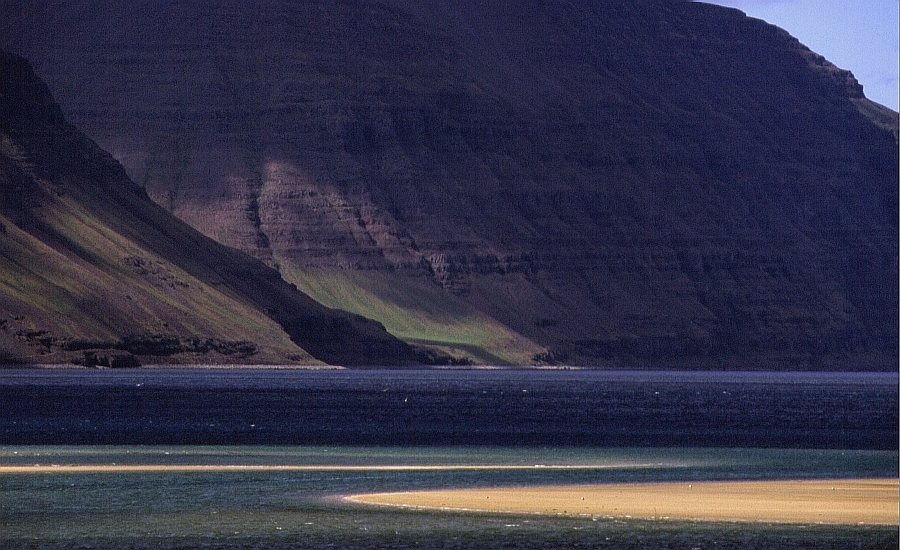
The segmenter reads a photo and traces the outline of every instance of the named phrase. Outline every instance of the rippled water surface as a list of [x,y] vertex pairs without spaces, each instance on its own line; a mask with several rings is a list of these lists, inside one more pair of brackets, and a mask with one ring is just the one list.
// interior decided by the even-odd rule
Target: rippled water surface
[[[699,523],[428,512],[375,508],[341,502],[340,496],[358,492],[450,487],[667,480],[806,478],[897,476],[897,376],[867,374],[645,373],[496,371],[206,371],[188,369],[159,371],[2,371],[0,377],[0,465],[147,464],[355,466],[351,469],[234,472],[24,473],[0,475],[0,547],[129,547],[466,548],[851,547],[896,548],[897,528],[843,526]],[[495,465],[497,469],[382,471],[382,465]],[[564,465],[591,466],[584,469],[502,468],[506,466]]]
[[355,370],[351,371],[144,369],[131,371],[90,371],[64,370],[0,371],[0,401],[4,407],[0,425],[0,443],[99,444],[333,444],[434,445],[697,446],[896,449],[898,434],[897,373],[702,373],[692,372]]

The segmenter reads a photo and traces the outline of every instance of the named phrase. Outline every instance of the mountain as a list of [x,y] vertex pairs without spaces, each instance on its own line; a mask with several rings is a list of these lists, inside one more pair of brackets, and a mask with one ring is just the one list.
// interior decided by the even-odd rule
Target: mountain
[[68,123],[47,89],[23,59],[0,51],[0,363],[73,361],[114,366],[136,365],[139,361],[237,363],[281,363],[402,364],[417,361],[416,351],[387,334],[382,326],[349,313],[327,309],[282,280],[278,273],[259,261],[205,237],[151,201],[140,187],[131,182],[120,164]]
[[608,366],[742,368],[895,369],[898,347],[898,191],[897,114],[866,99],[859,82],[782,31],[736,10],[676,0],[361,0],[323,1],[76,0],[63,2],[6,0],[0,3],[0,42],[33,60],[71,119],[117,159],[153,200],[208,236],[256,256],[317,301],[376,319],[398,338],[484,363],[566,362]]

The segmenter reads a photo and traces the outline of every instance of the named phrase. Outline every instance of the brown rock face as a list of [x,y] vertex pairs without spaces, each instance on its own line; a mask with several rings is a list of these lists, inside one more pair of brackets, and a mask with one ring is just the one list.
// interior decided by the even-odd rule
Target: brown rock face
[[407,364],[422,359],[413,349],[388,334],[381,325],[354,315],[324,307],[282,280],[277,272],[245,254],[212,241],[156,205],[126,175],[121,165],[65,121],[61,110],[24,60],[0,50],[0,362],[56,363],[76,360],[82,364],[115,367],[138,365],[137,355],[152,361],[251,363],[270,362],[286,363]]
[[[118,159],[154,200],[206,234],[278,266],[298,285],[317,272],[393,278],[402,289],[430,280],[457,302],[536,345],[541,360],[611,365],[847,368],[894,368],[897,350],[897,114],[869,102],[851,74],[832,65],[781,30],[730,9],[680,1],[458,1],[416,0],[145,2],[4,2],[0,32],[6,45],[33,59],[71,118]],[[369,313],[400,333],[387,314],[332,289],[321,296],[327,303]],[[477,344],[503,357],[503,343]],[[444,315],[428,319],[453,324]]]

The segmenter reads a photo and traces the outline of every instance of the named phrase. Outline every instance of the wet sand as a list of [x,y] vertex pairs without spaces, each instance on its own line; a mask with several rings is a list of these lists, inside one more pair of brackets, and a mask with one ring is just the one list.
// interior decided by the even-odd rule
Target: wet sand
[[656,483],[470,489],[371,494],[349,496],[344,500],[360,503],[440,510],[627,518],[717,521],[897,525],[900,520],[898,509],[898,478],[796,481],[767,481]]

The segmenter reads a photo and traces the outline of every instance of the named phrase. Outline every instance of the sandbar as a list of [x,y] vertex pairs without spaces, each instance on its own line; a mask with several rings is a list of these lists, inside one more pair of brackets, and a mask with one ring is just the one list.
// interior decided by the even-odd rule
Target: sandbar
[[344,497],[349,502],[436,510],[671,520],[796,523],[898,525],[900,519],[899,479],[878,479],[852,479],[785,481],[673,482],[463,489],[370,494]]
[[369,471],[485,471],[489,470],[508,471],[535,470],[591,470],[614,469],[642,469],[672,467],[670,463],[606,463],[602,464],[527,465],[503,464],[385,465],[297,465],[217,464],[40,464],[0,465],[0,475],[11,474],[86,473],[136,473],[221,472],[336,471],[352,471],[356,472]]

